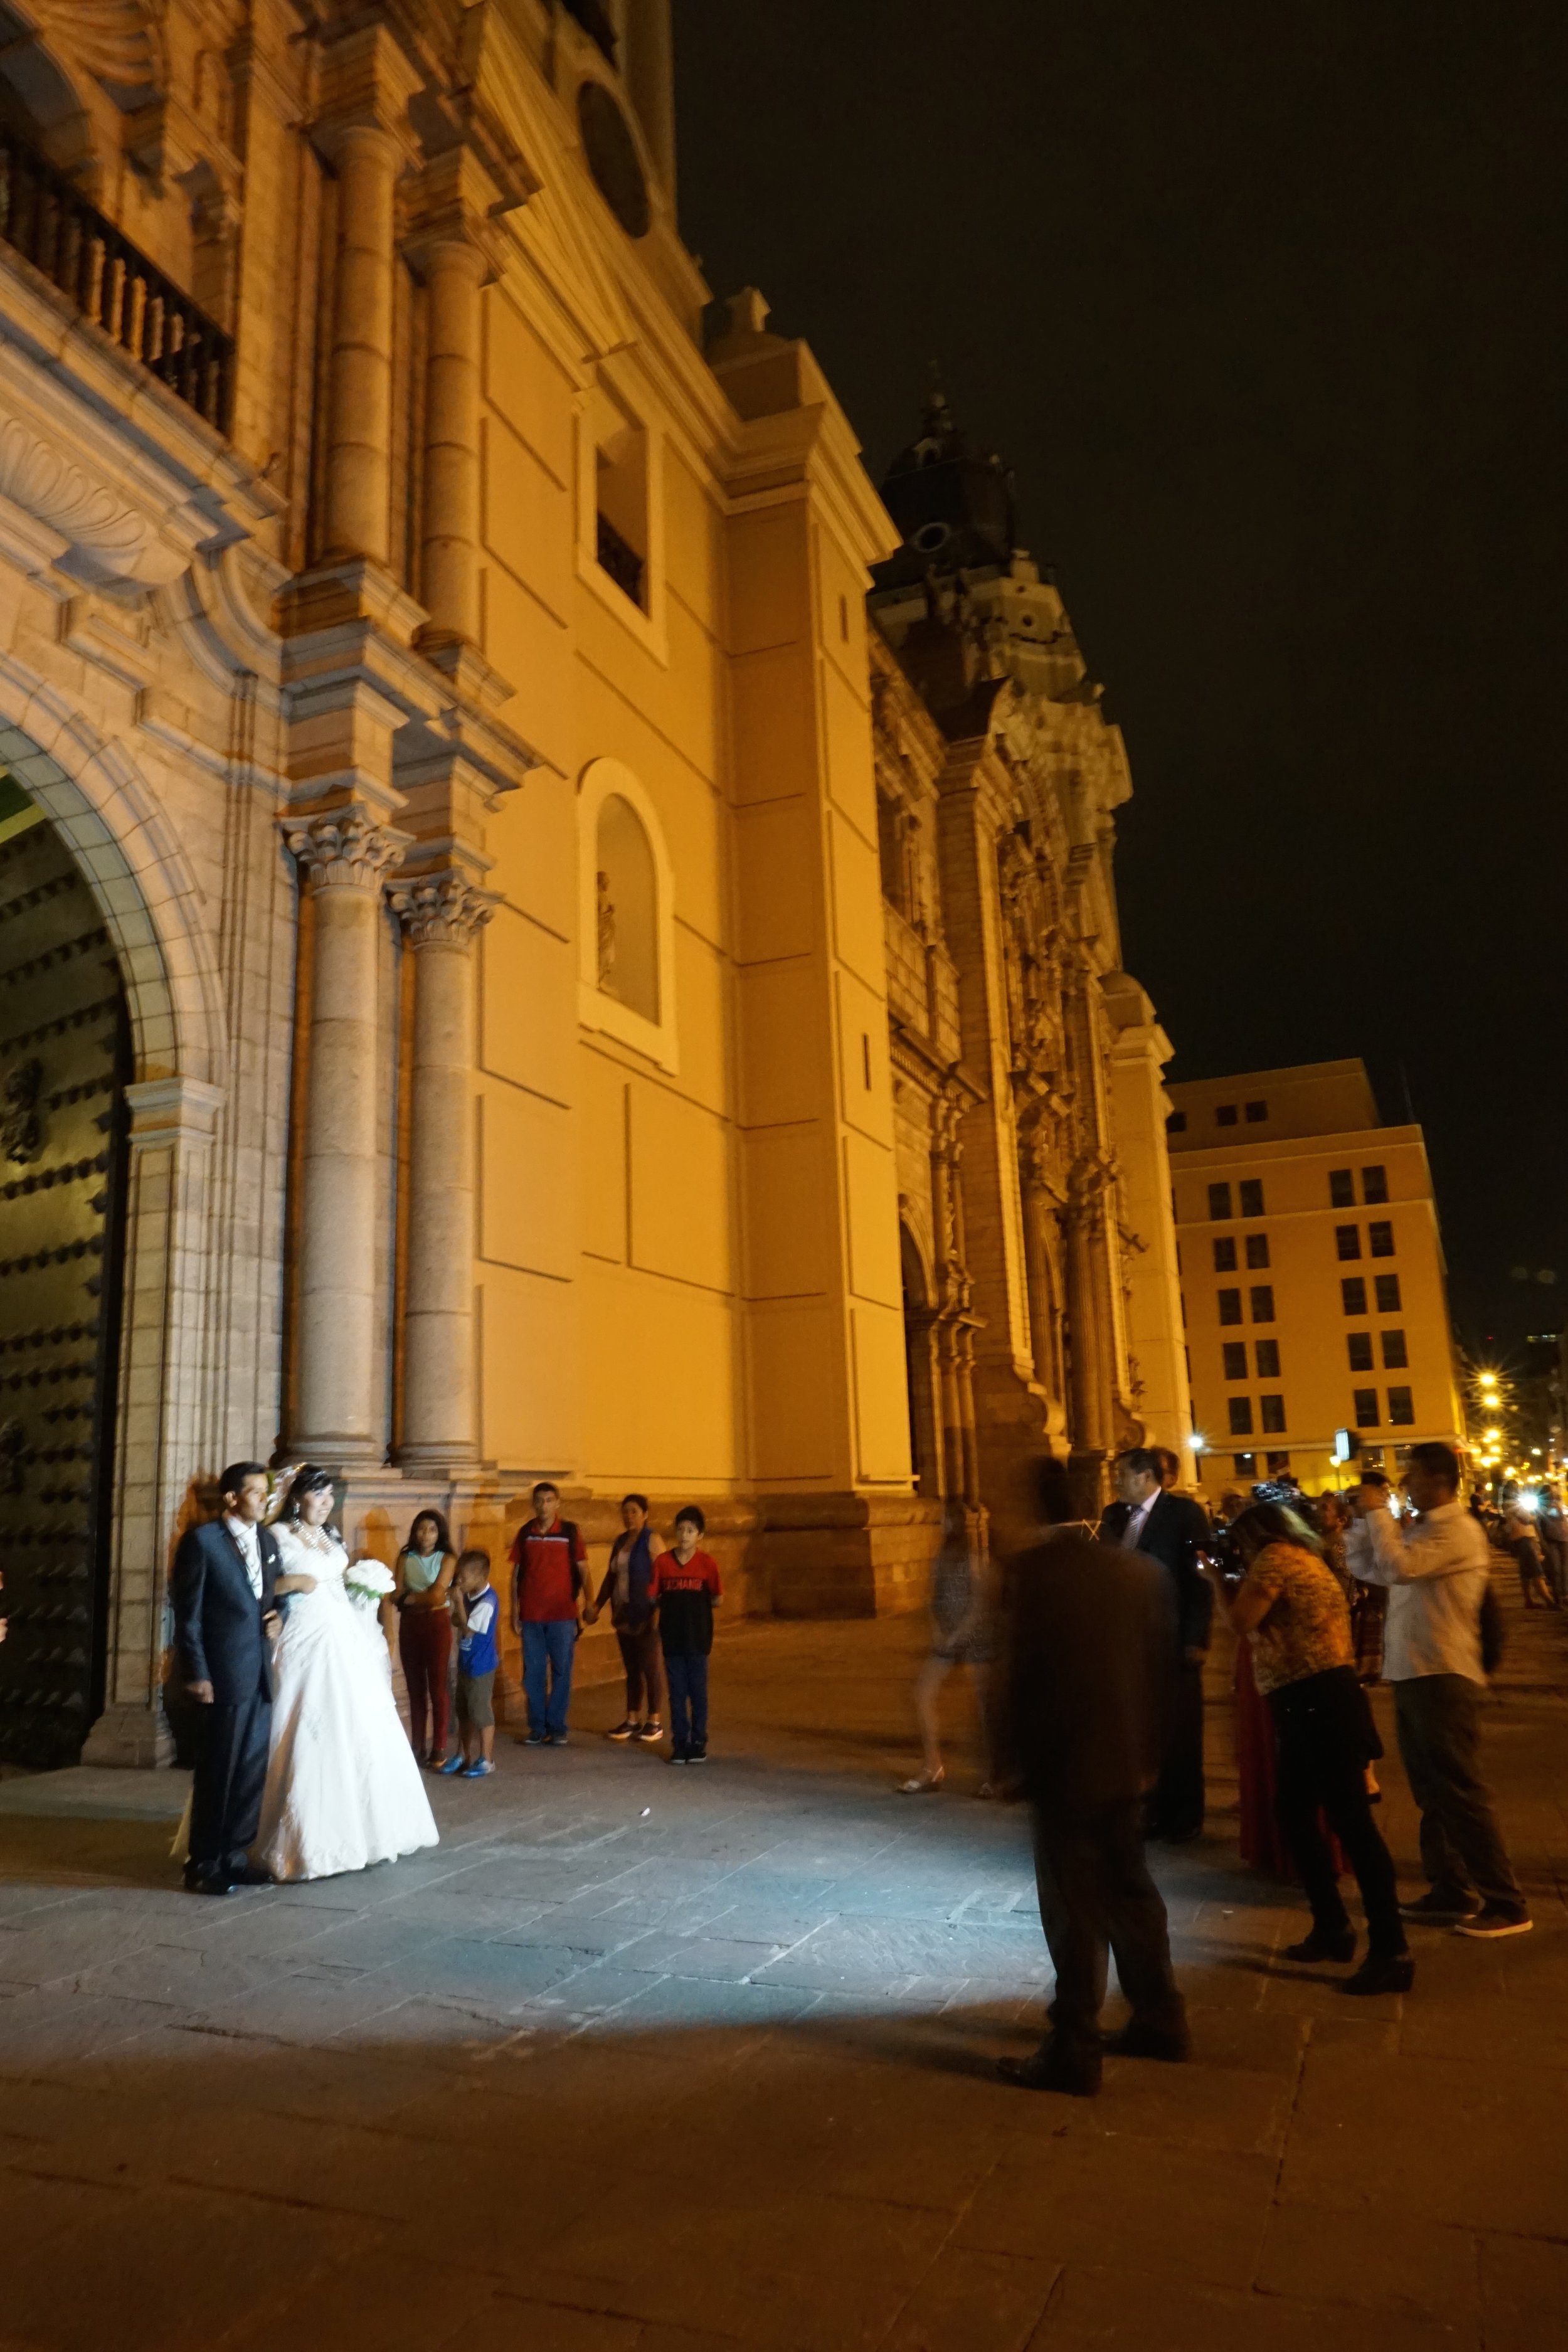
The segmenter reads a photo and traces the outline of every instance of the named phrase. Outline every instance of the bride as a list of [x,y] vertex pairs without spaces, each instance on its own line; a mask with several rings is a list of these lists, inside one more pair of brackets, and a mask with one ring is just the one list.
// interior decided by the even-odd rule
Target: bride
[[276,1531],[280,1557],[278,1593],[289,1596],[275,1653],[271,1744],[255,1860],[279,1881],[310,1879],[354,1871],[437,1843],[439,1838],[419,1771],[393,1701],[387,1645],[374,1614],[363,1610],[345,1589],[346,1550],[327,1524],[334,1504],[331,1474],[308,1464],[294,1474]]

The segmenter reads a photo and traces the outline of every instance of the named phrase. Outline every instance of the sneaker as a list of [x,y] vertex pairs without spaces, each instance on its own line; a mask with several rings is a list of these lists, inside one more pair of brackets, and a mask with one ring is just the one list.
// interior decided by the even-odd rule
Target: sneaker
[[542,1744],[555,1748],[564,1748],[570,1744],[568,1733],[563,1731],[547,1731],[543,1736]]
[[687,1746],[677,1746],[673,1749],[668,1761],[673,1764],[688,1764],[691,1759],[691,1751]]
[[493,1761],[481,1759],[463,1769],[462,1777],[473,1779],[491,1776],[496,1769]]
[[635,1719],[627,1717],[609,1732],[607,1736],[612,1741],[624,1742],[640,1735],[640,1727]]
[[466,1769],[466,1759],[460,1752],[447,1759],[445,1762],[436,1768],[442,1776],[453,1776]]
[[1415,1961],[1407,1953],[1380,1957],[1368,1956],[1358,1969],[1343,1981],[1341,1991],[1352,1996],[1373,1996],[1389,1993],[1407,1993],[1413,1989]]
[[692,1744],[688,1753],[687,1762],[693,1764],[708,1761],[708,1752],[706,1743]]
[[1434,1888],[1418,1899],[1400,1903],[1398,1906],[1401,1916],[1408,1920],[1441,1926],[1452,1926],[1479,1915],[1482,1906],[1479,1900],[1461,1897],[1451,1897]]
[[664,1736],[662,1722],[656,1717],[643,1724],[634,1736],[640,1741],[646,1743],[661,1742]]
[[1472,1916],[1458,1922],[1456,1933],[1473,1938],[1493,1939],[1530,1932],[1534,1923],[1528,1914],[1510,1911],[1488,1905]]
[[530,1747],[536,1747],[547,1744],[549,1737],[545,1732],[531,1728],[522,1738],[521,1744]]

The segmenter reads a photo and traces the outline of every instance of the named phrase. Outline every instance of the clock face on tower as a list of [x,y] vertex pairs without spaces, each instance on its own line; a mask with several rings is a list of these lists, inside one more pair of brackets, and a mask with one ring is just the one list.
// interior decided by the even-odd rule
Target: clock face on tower
[[577,96],[578,120],[586,159],[595,182],[624,231],[636,239],[647,235],[651,219],[647,182],[633,134],[618,101],[604,84],[590,78],[580,84]]

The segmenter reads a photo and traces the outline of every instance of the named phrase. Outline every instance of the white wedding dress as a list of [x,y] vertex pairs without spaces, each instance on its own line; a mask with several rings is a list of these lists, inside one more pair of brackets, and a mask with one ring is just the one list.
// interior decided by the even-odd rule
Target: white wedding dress
[[421,1776],[393,1699],[389,1652],[376,1615],[345,1591],[346,1551],[332,1538],[311,1546],[289,1526],[276,1527],[283,1573],[313,1575],[316,1590],[289,1595],[274,1655],[274,1692],[269,1762],[254,1858],[279,1881],[310,1879],[353,1872],[437,1843],[438,1833]]

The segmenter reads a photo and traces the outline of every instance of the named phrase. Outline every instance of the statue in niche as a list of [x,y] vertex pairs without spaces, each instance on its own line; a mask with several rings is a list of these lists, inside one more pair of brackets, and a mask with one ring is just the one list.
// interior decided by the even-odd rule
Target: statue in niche
[[617,993],[614,977],[616,954],[616,909],[609,895],[609,876],[602,869],[596,876],[597,975],[599,988],[605,992]]

